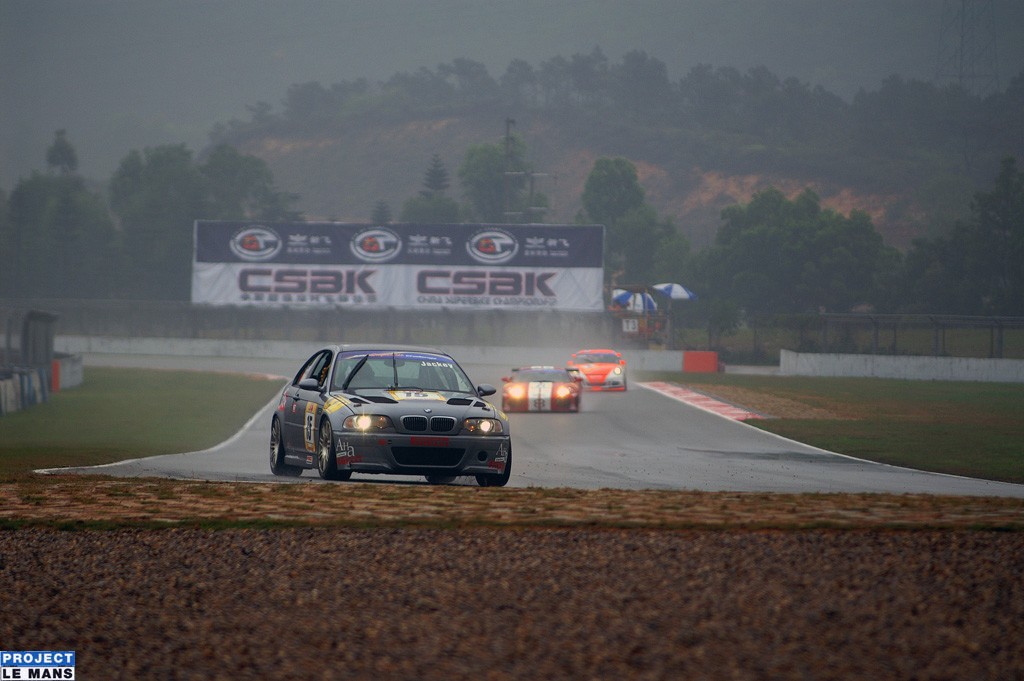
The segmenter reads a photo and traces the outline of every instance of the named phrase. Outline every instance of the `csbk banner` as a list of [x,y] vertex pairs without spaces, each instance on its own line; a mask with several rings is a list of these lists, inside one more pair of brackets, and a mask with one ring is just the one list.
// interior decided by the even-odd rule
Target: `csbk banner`
[[195,222],[192,285],[192,303],[215,305],[322,306],[336,307],[417,309],[444,308],[526,310],[597,311],[603,310],[603,225],[386,224],[382,225],[325,222],[261,223],[199,220]]

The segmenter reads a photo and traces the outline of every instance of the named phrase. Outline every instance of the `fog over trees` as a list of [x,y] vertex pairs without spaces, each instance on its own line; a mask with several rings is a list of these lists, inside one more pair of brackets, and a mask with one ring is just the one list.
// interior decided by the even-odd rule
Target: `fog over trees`
[[[325,80],[297,80],[278,91],[279,103],[251,99],[243,116],[219,118],[197,150],[182,141],[125,146],[108,178],[85,175],[82,168],[94,167],[72,126],[55,127],[34,152],[40,167],[0,190],[0,251],[9,266],[0,271],[0,298],[189,299],[192,223],[196,219],[301,220],[303,186],[280,186],[268,162],[252,151],[287,141],[298,147],[341,136],[372,136],[378,125],[477,120],[505,123],[507,132],[444,151],[457,162],[446,163],[440,149],[424,156],[379,156],[373,163],[409,166],[421,174],[421,185],[403,197],[360,196],[366,220],[410,222],[524,222],[545,220],[550,198],[532,181],[539,174],[531,139],[517,130],[515,119],[540,121],[594,154],[573,220],[606,225],[606,276],[608,285],[676,280],[701,293],[694,318],[725,328],[746,316],[851,311],[1024,315],[1024,175],[1024,69],[1007,76],[1001,88],[980,94],[952,84],[893,73],[848,95],[760,65],[747,68],[698,62],[678,74],[657,53],[635,47],[615,53],[594,46],[539,58],[516,56],[496,67],[463,55],[372,79],[361,75]],[[888,245],[867,213],[829,210],[811,188],[792,194],[771,186],[720,212],[711,243],[695,248],[675,217],[654,206],[636,168],[639,160],[679,176],[697,166],[728,174],[758,173],[825,180],[834,185],[904,197],[906,213],[921,212],[922,233],[902,251]],[[10,0],[0,0],[0,11],[11,12]]]

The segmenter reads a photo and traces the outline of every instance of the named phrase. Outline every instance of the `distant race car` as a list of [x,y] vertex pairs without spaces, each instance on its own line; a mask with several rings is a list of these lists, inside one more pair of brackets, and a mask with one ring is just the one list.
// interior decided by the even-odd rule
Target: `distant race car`
[[578,412],[580,407],[580,378],[565,369],[552,366],[531,366],[512,369],[512,376],[507,376],[502,379],[505,383],[502,392],[502,409],[507,412]]
[[305,468],[316,468],[323,479],[348,480],[353,473],[421,475],[433,484],[447,483],[462,475],[474,475],[479,486],[504,486],[509,482],[513,460],[508,417],[483,398],[497,391],[488,384],[474,385],[453,357],[432,349],[404,346],[360,345],[332,345],[319,350],[304,363],[282,394],[270,425],[270,470],[276,475],[299,476]]
[[621,353],[610,349],[584,349],[572,354],[567,364],[567,369],[579,371],[583,378],[583,388],[594,391],[627,391],[626,362]]

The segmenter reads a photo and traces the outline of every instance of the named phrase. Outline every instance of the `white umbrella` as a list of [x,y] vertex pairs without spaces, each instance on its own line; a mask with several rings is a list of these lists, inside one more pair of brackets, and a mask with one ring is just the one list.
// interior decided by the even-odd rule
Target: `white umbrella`
[[696,294],[680,284],[676,283],[662,283],[652,286],[653,289],[667,296],[673,300],[694,300],[698,298]]

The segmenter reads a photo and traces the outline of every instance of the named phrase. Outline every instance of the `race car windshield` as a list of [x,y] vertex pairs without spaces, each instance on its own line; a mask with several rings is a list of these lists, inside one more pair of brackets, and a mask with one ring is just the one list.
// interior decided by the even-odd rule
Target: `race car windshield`
[[565,372],[549,371],[521,370],[514,373],[514,380],[517,382],[572,382],[572,378]]
[[585,354],[577,356],[576,360],[580,363],[618,363],[618,359],[615,355],[609,354]]
[[447,357],[417,353],[389,353],[379,353],[346,355],[338,358],[334,374],[336,389],[355,391],[362,389],[409,390],[475,393],[472,383],[461,369]]

